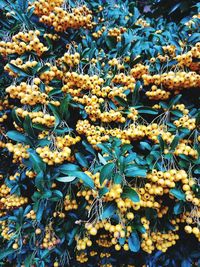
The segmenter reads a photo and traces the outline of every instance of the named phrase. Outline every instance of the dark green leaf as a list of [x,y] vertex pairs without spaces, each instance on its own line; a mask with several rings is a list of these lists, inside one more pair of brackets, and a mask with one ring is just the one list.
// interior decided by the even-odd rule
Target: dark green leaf
[[115,98],[115,99],[121,106],[126,107],[128,106],[128,103],[122,98],[118,96],[113,97]]
[[180,138],[179,136],[175,136],[170,146],[171,150],[174,150],[177,146],[179,142]]
[[170,189],[170,194],[171,194],[177,198],[177,199],[181,200],[185,200],[185,194],[182,190],[174,188],[172,189]]
[[67,171],[67,172],[70,176],[74,176],[78,178],[83,181],[83,183],[87,186],[91,187],[93,189],[95,188],[93,180],[86,174],[84,172],[78,171]]
[[107,203],[103,208],[103,212],[101,218],[102,219],[111,218],[115,212],[116,210],[116,204],[114,203]]
[[177,215],[182,213],[183,211],[183,202],[177,202],[174,207],[174,214]]
[[32,145],[32,143],[30,139],[22,134],[18,132],[13,130],[13,131],[6,132],[8,133],[6,135],[11,139],[17,142],[23,143],[26,144]]
[[9,63],[9,66],[12,71],[20,76],[24,77],[28,77],[30,75],[28,73],[15,65],[11,63]]
[[140,248],[140,242],[139,237],[136,231],[133,231],[131,235],[128,240],[128,244],[131,251],[134,252],[138,252]]
[[82,153],[78,152],[74,154],[76,155],[75,156],[78,163],[83,167],[88,168],[88,166],[89,166],[86,158]]
[[123,198],[128,198],[132,200],[134,202],[139,202],[140,200],[139,196],[135,190],[130,187],[126,186],[124,186],[122,195],[120,196]]
[[115,166],[115,163],[111,162],[112,163],[108,163],[103,166],[100,172],[100,184],[102,184],[103,183],[105,179],[110,179],[113,174],[113,170]]

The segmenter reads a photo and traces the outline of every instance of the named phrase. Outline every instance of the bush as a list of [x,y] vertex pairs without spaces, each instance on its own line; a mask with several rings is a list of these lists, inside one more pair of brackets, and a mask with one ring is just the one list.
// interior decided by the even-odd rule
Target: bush
[[[200,36],[199,31],[200,22],[199,3],[191,1],[189,6],[190,14],[177,12],[187,1],[182,1],[164,9],[174,14],[166,19],[154,12],[154,4],[149,14],[140,13],[141,7],[137,1],[86,1],[79,5],[73,1],[49,0],[28,1],[24,0],[1,0],[0,41],[1,64],[0,69],[1,103],[0,116],[1,130],[0,152],[1,156],[0,169],[0,239],[1,243],[0,258],[0,266],[77,266],[182,266],[200,266],[199,255],[200,226],[199,222],[200,200],[200,160],[199,156],[200,128],[199,90],[200,86]],[[160,3],[159,12],[166,7]]]

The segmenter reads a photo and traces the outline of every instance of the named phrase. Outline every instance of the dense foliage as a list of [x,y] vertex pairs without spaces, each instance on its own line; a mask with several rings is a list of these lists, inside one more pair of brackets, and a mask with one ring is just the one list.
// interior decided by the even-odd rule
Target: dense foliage
[[196,1],[163,1],[132,1],[105,1],[101,0],[80,2],[57,0],[0,0],[0,52],[1,56],[0,67],[0,218],[0,266],[49,266],[146,266],[155,267],[162,266],[187,267],[200,265],[200,156],[200,109],[199,105],[200,91],[200,4]]

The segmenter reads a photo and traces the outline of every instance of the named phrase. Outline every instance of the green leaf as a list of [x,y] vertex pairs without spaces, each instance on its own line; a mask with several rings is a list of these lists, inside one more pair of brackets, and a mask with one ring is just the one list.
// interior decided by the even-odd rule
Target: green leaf
[[134,202],[139,202],[140,200],[139,196],[135,190],[130,187],[126,186],[124,186],[122,195],[120,196],[123,198],[128,198],[132,200]]
[[104,158],[100,153],[98,153],[98,157],[101,164],[102,163],[103,165],[107,164],[107,162]]
[[146,142],[140,142],[140,146],[144,151],[145,149],[151,151],[152,148],[150,144]]
[[183,202],[177,202],[174,207],[173,210],[174,210],[174,214],[177,215],[182,213],[183,211]]
[[32,145],[32,143],[30,139],[22,134],[18,132],[13,130],[13,131],[6,132],[8,133],[6,135],[11,139],[17,142],[23,143],[26,144]]
[[58,109],[54,106],[52,104],[48,104],[48,106],[51,110],[53,112],[53,116],[54,115],[56,120],[55,123],[54,129],[58,126],[61,120],[60,116],[58,112]]
[[109,189],[106,187],[105,187],[99,190],[99,196],[100,198],[104,195],[109,192]]
[[60,172],[64,174],[68,174],[68,171],[79,171],[81,170],[79,166],[71,163],[67,163],[69,164],[64,164],[60,166],[57,168]]
[[116,184],[121,184],[121,183],[123,179],[123,177],[118,173],[116,173],[113,178],[113,183]]
[[67,171],[67,172],[70,176],[74,176],[78,178],[83,181],[83,183],[87,186],[92,187],[90,188],[95,189],[94,182],[88,175],[83,172],[79,171]]
[[44,179],[44,175],[43,171],[40,171],[35,178],[35,186],[41,191],[43,191],[44,183],[45,182]]
[[24,77],[28,77],[30,75],[28,73],[15,65],[11,63],[9,63],[9,66],[12,71],[20,76]]
[[163,152],[165,147],[165,143],[161,135],[158,136],[159,144],[161,152]]
[[179,136],[175,136],[170,146],[171,150],[174,150],[177,146],[179,142],[180,137]]
[[12,249],[4,249],[0,251],[0,260],[1,260],[5,258],[9,255],[13,253],[14,250]]
[[125,173],[126,177],[146,177],[147,173],[147,170],[139,166],[131,164],[130,166],[129,164],[127,169],[126,167]]
[[20,126],[22,126],[22,122],[21,119],[17,114],[15,109],[13,109],[12,112],[12,117],[15,122]]
[[148,107],[142,107],[137,109],[139,114],[144,114],[157,115],[158,113],[158,111],[152,108]]
[[63,177],[57,177],[56,180],[58,180],[60,182],[65,182],[63,183],[70,182],[71,182],[77,178],[74,176],[65,176]]
[[105,39],[106,44],[110,50],[111,49],[112,49],[116,47],[116,41],[115,37],[109,36],[108,35]]
[[118,96],[115,96],[114,98],[121,106],[126,107],[128,106],[128,103],[122,98]]
[[37,74],[38,76],[44,72],[50,70],[50,67],[47,65],[45,65],[41,67],[37,72]]
[[103,183],[105,179],[110,179],[113,173],[113,170],[115,166],[115,163],[111,162],[112,163],[108,163],[103,166],[100,172],[100,184],[102,184]]
[[180,94],[178,95],[177,95],[173,98],[170,100],[169,104],[169,108],[170,108],[177,103],[179,103],[177,102],[181,99],[182,95]]
[[35,138],[35,134],[32,126],[32,122],[29,116],[26,116],[23,124],[23,127],[26,132],[30,137]]
[[78,152],[74,154],[76,155],[75,156],[78,163],[83,167],[88,168],[89,165],[88,164],[87,160],[83,154],[79,152]]
[[133,231],[131,234],[131,235],[128,240],[128,244],[131,251],[134,252],[138,252],[140,248],[140,242],[139,237],[136,231]]
[[174,188],[172,189],[170,189],[170,194],[171,194],[177,198],[177,199],[181,200],[185,200],[185,194],[182,190]]
[[111,218],[115,212],[116,210],[116,204],[114,203],[107,203],[103,208],[103,212],[101,216],[101,219]]
[[132,105],[134,106],[138,104],[139,100],[139,92],[141,84],[139,81],[137,81],[133,92],[132,95]]
[[37,209],[36,216],[37,221],[40,222],[42,220],[42,216],[45,209],[44,206],[45,208],[44,200],[41,200],[39,203],[39,205]]
[[67,120],[69,116],[69,108],[70,96],[68,95],[61,101],[60,108],[60,114],[61,118]]
[[171,113],[172,114],[178,117],[179,118],[181,118],[183,116],[183,112],[182,112],[179,110],[172,110]]
[[200,123],[200,112],[198,112],[196,118],[196,125],[198,125],[199,127]]
[[30,153],[30,158],[29,158],[33,166],[34,171],[37,173],[39,173],[41,171],[45,171],[46,169],[46,165],[35,151],[36,150],[30,149],[28,149],[29,155]]
[[92,154],[92,155],[96,156],[95,150],[93,148],[90,144],[87,143],[89,142],[83,141],[82,142],[82,143],[86,150]]

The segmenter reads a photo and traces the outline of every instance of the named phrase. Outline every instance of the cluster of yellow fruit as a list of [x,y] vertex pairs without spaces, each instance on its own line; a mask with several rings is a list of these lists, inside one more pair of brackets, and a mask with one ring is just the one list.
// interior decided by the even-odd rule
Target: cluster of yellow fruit
[[103,34],[106,29],[106,28],[104,25],[100,30],[93,32],[92,35],[94,38],[98,38]]
[[0,41],[0,53],[5,56],[11,54],[15,54],[21,55],[27,52],[33,51],[37,53],[38,56],[40,56],[49,49],[41,42],[39,38],[40,34],[40,31],[36,30],[35,31],[31,30],[32,31],[24,32],[20,32],[13,36],[11,41],[9,42]]
[[60,36],[58,34],[54,34],[46,33],[44,34],[44,38],[48,38],[54,40],[54,41],[60,39]]
[[1,230],[0,233],[2,237],[6,240],[10,240],[14,234],[9,227],[9,221],[3,220],[1,221],[0,222],[0,226]]
[[[119,73],[121,74],[117,74],[113,77],[112,82],[115,84],[120,84],[124,85],[123,87],[123,91],[128,90],[128,89],[132,92],[134,91],[135,85],[135,79],[130,75],[126,75],[123,73]],[[120,94],[119,96],[121,97]],[[133,73],[132,74],[133,76]],[[124,96],[123,97],[124,99]]]
[[37,174],[33,171],[31,171],[27,170],[25,174],[27,174],[25,175],[31,179],[33,179],[36,175]]
[[29,144],[24,146],[24,145],[20,143],[13,145],[15,144],[10,143],[6,143],[6,148],[7,148],[9,152],[13,153],[13,158],[12,162],[15,163],[22,162],[22,159],[26,159],[29,158],[28,148],[30,148]]
[[140,26],[143,27],[150,27],[150,25],[145,19],[141,18],[139,18],[135,23],[135,24]]
[[[63,7],[58,6],[54,7],[51,11],[45,14],[42,12],[44,14],[41,14],[39,9],[35,9],[34,13],[42,17],[40,17],[40,22],[41,22],[49,26],[53,26],[56,31],[59,32],[63,32],[67,30],[69,28],[77,29],[82,27],[86,28],[90,28],[89,29],[93,27],[91,11],[84,5],[76,8],[72,8],[71,12],[66,11]],[[39,4],[45,6],[45,2],[43,3],[40,2]],[[34,6],[38,1],[37,1],[32,5]]]
[[34,1],[34,3],[31,3],[31,5],[29,7],[30,10],[33,6],[34,8],[34,13],[40,16],[46,14],[46,15],[48,14],[56,8],[54,7],[58,7],[61,6],[64,2],[64,0],[45,1],[43,0],[36,0],[38,1]]
[[13,108],[13,105],[10,104],[8,100],[8,96],[4,96],[1,100],[0,98],[0,111],[3,111],[9,108]]
[[66,160],[71,161],[71,149],[68,147],[63,147],[63,149],[61,150],[51,150],[50,147],[46,146],[42,147],[38,147],[36,150],[37,153],[39,154],[43,161],[49,165],[60,164]]
[[116,137],[120,139],[121,139],[122,143],[125,144],[130,144],[132,139],[133,140],[138,140],[142,139],[145,135],[146,126],[142,125],[136,125],[135,123],[129,124],[128,129],[124,129],[114,128],[113,129],[107,128],[107,129],[103,127],[97,126],[90,124],[88,120],[79,120],[76,125],[76,129],[79,134],[84,134],[87,138],[88,142],[96,148],[96,146],[94,145],[104,142],[108,141],[111,136]]
[[[48,68],[49,66],[49,70],[47,70],[40,74],[39,77],[47,86],[51,80],[52,81],[55,77],[56,78],[61,80],[63,76],[63,72],[61,70],[60,71],[56,65],[52,65],[51,63],[47,63],[45,64]],[[48,87],[49,91],[51,90],[51,87]]]
[[[28,61],[24,63],[23,64],[23,60],[21,58],[17,58],[17,59],[14,60],[14,59],[10,61],[10,63],[16,66],[25,71],[29,69],[27,68],[33,68],[37,66],[38,64],[38,62],[34,60],[32,61]],[[17,73],[16,73],[11,69],[9,64],[6,64],[4,68],[9,74],[10,75],[14,77],[17,77]],[[36,82],[35,84],[37,84]]]
[[114,200],[120,198],[120,196],[123,190],[122,189],[121,184],[113,184],[111,187],[110,185],[109,192],[107,192],[103,198],[106,202]]
[[198,158],[198,152],[197,150],[192,148],[191,146],[187,145],[188,141],[189,140],[180,140],[180,141],[176,148],[174,152],[175,155],[177,156],[181,154],[183,154],[187,156],[190,156],[196,159]]
[[4,122],[8,117],[6,114],[2,114],[4,115],[0,115],[0,123]]
[[65,211],[74,210],[78,209],[78,205],[75,199],[71,199],[70,196],[70,195],[66,195],[64,201],[64,207]]
[[[175,187],[175,182],[181,181],[184,182],[187,180],[187,175],[186,171],[182,170],[171,169],[168,171],[163,171],[165,172],[159,171],[158,171],[154,169],[152,172],[147,175],[147,179],[148,179],[152,182],[158,184],[156,185],[168,188],[171,188]],[[153,188],[151,188],[151,184],[146,183],[145,187],[149,186],[149,188],[148,189],[150,194],[156,194],[156,189],[155,187],[155,192]],[[170,192],[167,189],[166,193]]]
[[190,225],[186,225],[184,229],[185,229],[185,232],[189,234],[193,233],[200,242],[200,229],[197,227],[191,227]]
[[64,54],[62,58],[61,56],[61,58],[57,60],[58,64],[66,63],[69,67],[74,67],[74,66],[79,64],[80,62],[80,54],[76,52],[73,54],[72,54],[68,52]]
[[[140,63],[139,63],[135,65],[134,66],[130,71],[130,75],[132,75],[135,79],[139,79],[144,75],[149,73],[149,67],[148,65],[144,65]],[[135,59],[137,59],[136,57]]]
[[75,96],[80,94],[81,90],[91,90],[92,93],[94,92],[92,90],[95,90],[100,91],[100,87],[104,82],[104,80],[96,75],[90,76],[86,74],[79,74],[75,72],[66,72],[64,75],[63,79],[64,85],[62,88],[62,91],[65,92],[72,94],[72,96]]
[[23,82],[16,86],[14,85],[12,85],[6,88],[6,92],[11,96],[9,97],[16,99],[20,99],[20,102],[25,105],[27,104],[32,106],[38,104],[38,103],[42,104],[46,104],[45,105],[49,103],[47,94],[41,92],[39,87],[33,82],[33,84],[28,84],[25,82]]
[[141,234],[143,239],[141,244],[141,248],[146,252],[150,254],[156,249],[162,251],[162,252],[166,252],[168,248],[176,244],[176,242],[179,238],[179,235],[175,233],[172,232],[174,231],[168,231],[167,233],[155,232]]
[[9,178],[9,180],[15,180],[19,178],[20,176],[20,172],[16,172],[14,175],[10,175]]
[[55,117],[53,115],[45,114],[41,111],[35,112],[37,111],[30,111],[30,112],[21,108],[17,108],[16,110],[16,114],[20,117],[25,118],[27,116],[29,116],[31,119],[32,123],[46,125],[47,127],[51,127],[54,126],[56,118],[55,120]]
[[171,94],[171,93],[166,91],[159,88],[155,85],[153,85],[152,87],[151,85],[151,90],[146,92],[147,93],[145,93],[147,97],[151,100],[165,100],[169,98]]
[[176,55],[176,47],[173,45],[166,45],[168,46],[163,46],[162,48],[165,54],[166,52],[170,57],[174,58]]
[[[96,243],[101,247],[108,248],[112,246],[111,238],[110,237],[109,233],[105,233],[107,234],[99,234],[98,239],[97,237]],[[92,255],[96,255],[93,251]]]
[[194,71],[198,71],[200,70],[200,66],[199,62],[194,62],[194,59],[199,59],[200,57],[200,42],[198,42],[189,51],[180,55],[178,55],[174,58],[178,61],[178,66],[182,68],[186,66],[187,67]]
[[50,250],[60,242],[59,238],[57,238],[53,229],[52,223],[49,223],[45,228],[44,233],[45,231],[44,239],[43,237],[42,244],[40,246],[41,248]]
[[[74,160],[74,156],[71,156],[71,149],[68,147],[74,145],[81,140],[79,136],[73,137],[69,135],[64,135],[66,136],[58,136],[54,137],[54,136],[48,138],[49,140],[52,139],[53,144],[52,148],[48,146],[40,147],[37,148],[36,151],[40,156],[44,162],[45,162],[49,165],[60,164],[64,162],[65,160],[72,161]],[[40,136],[42,139],[45,134],[42,134],[44,135]]]
[[118,42],[121,41],[121,35],[128,30],[126,29],[128,28],[122,27],[118,27],[120,28],[114,27],[116,28],[109,29],[108,32],[108,36],[111,36],[116,38]]
[[[110,238],[106,240],[110,240],[109,245],[113,245],[115,246],[115,250],[119,251],[121,249],[121,245],[119,243],[119,239],[122,238],[128,238],[131,234],[132,230],[131,226],[128,226],[121,224],[114,225],[110,223],[110,222],[106,220],[102,220],[102,221],[94,223],[87,223],[86,222],[85,227],[89,235],[94,236],[96,236],[98,232],[103,230],[106,231],[106,232],[109,237]],[[129,250],[129,247],[127,243],[126,242],[123,246],[124,251],[125,250]],[[103,247],[107,242],[103,241],[102,243]],[[99,242],[98,242],[99,244],[101,243]],[[102,242],[101,238],[100,239]]]
[[65,218],[66,216],[67,215],[63,212],[59,211],[55,211],[53,214],[54,219],[55,218],[57,217],[61,218]]
[[187,115],[182,115],[184,116],[179,119],[174,121],[173,124],[177,127],[184,127],[190,129],[188,130],[192,130],[195,129],[196,125],[196,120],[195,118],[191,118]]
[[200,75],[195,72],[188,71],[190,72],[179,71],[175,72],[171,71],[169,72],[160,74],[150,75],[144,74],[142,77],[145,85],[155,84],[156,85],[162,85],[165,89],[179,92],[180,90],[190,88],[198,88],[200,85]]
[[[109,65],[113,67],[115,67],[119,70],[124,70],[124,68],[125,68],[123,63],[122,60],[123,59],[112,58],[114,59],[110,59],[108,62]],[[111,70],[110,72],[109,70],[109,74],[112,74]],[[103,62],[102,64],[104,65],[106,63]]]
[[86,263],[88,260],[87,253],[83,252],[80,253],[76,255],[76,260],[81,263]]
[[36,218],[36,214],[34,210],[30,210],[30,212],[26,214],[26,218],[30,219],[29,218],[32,220],[35,220]]
[[18,207],[27,203],[28,202],[28,198],[20,196],[14,195],[7,195],[7,196],[0,199],[1,205],[2,203],[5,209],[9,209],[14,207]]
[[76,237],[77,244],[77,248],[78,252],[80,250],[85,250],[86,248],[87,247],[91,247],[92,245],[92,241],[87,237],[82,238],[84,239],[79,239]]
[[3,197],[9,194],[10,192],[10,188],[8,187],[4,184],[3,183],[0,187],[0,197]]
[[186,115],[190,112],[189,111],[185,106],[184,104],[176,104],[178,105],[173,105],[172,108],[174,110],[179,110],[185,115]]

